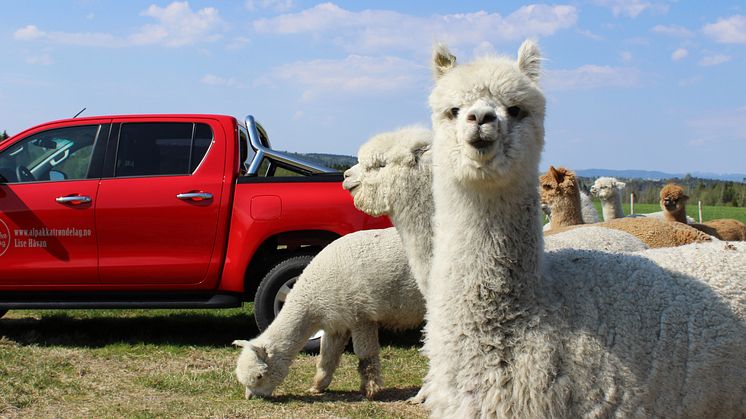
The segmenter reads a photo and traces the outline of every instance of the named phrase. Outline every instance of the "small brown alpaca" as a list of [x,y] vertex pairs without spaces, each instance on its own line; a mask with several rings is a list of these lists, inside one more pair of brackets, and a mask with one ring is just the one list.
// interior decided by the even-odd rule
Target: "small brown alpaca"
[[549,170],[539,178],[540,188],[540,198],[542,206],[548,206],[551,211],[550,230],[562,227],[583,224],[580,196],[577,180],[575,173],[563,167],[557,168],[550,166]]
[[[669,221],[676,222],[687,223],[686,216],[685,205],[689,198],[684,192],[683,187],[671,183],[664,186],[660,192],[660,205],[663,211],[665,219]],[[693,223],[689,225],[721,240],[732,241],[746,241],[746,225],[738,220],[732,219],[717,219],[700,224]]]

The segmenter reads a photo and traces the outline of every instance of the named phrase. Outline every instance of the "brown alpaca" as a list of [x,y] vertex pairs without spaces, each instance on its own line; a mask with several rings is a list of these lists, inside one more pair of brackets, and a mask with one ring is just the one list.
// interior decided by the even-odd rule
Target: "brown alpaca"
[[539,178],[540,188],[540,196],[541,204],[548,206],[551,210],[550,230],[584,223],[582,217],[580,194],[575,173],[565,168],[561,167],[557,169],[553,166],[550,166],[549,170]]
[[[665,219],[669,221],[676,222],[686,223],[686,216],[685,205],[689,198],[685,193],[681,186],[674,184],[666,184],[660,192],[660,205],[663,211]],[[746,225],[739,221],[734,219],[717,219],[701,224],[688,224],[697,229],[721,240],[734,241],[746,241]]]
[[[627,217],[623,218],[612,219],[601,223],[594,224],[594,226],[618,230],[626,232],[636,237],[651,248],[674,247],[693,243],[710,241],[711,237],[703,232],[688,225],[676,222],[670,222],[654,217],[644,217],[634,218]],[[545,236],[550,236],[557,233],[576,228],[582,228],[586,225],[575,225],[577,226],[563,227],[545,232]]]

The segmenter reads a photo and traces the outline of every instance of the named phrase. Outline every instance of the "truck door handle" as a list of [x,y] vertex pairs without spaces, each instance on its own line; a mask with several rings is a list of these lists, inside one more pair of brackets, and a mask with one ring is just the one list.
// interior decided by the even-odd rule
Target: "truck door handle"
[[65,196],[57,197],[55,201],[62,204],[69,204],[76,205],[86,203],[91,203],[91,198],[87,196],[73,195],[69,196]]
[[200,201],[212,199],[213,195],[209,193],[205,192],[190,192],[186,193],[181,193],[176,195],[177,198],[183,200]]

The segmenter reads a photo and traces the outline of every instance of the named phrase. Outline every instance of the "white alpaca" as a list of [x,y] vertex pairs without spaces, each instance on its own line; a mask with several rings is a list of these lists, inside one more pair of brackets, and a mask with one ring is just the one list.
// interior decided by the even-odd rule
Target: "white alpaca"
[[343,187],[351,192],[356,207],[373,216],[388,215],[400,236],[414,276],[421,291],[425,293],[432,252],[431,245],[432,226],[431,221],[433,210],[431,186],[432,182],[431,163],[429,153],[432,141],[432,134],[430,130],[417,127],[410,127],[376,135],[360,147],[357,164],[346,171]]
[[269,396],[288,374],[290,365],[310,337],[319,329],[324,330],[314,383],[310,390],[315,393],[322,392],[328,387],[346,345],[351,335],[355,354],[359,357],[359,371],[361,378],[361,393],[371,399],[382,387],[379,355],[378,326],[395,330],[410,329],[420,325],[424,316],[424,301],[410,272],[408,263],[399,238],[394,228],[380,230],[364,230],[341,237],[324,248],[303,271],[282,309],[275,319],[263,333],[251,341],[237,340],[234,344],[244,347],[237,361],[236,374],[238,381],[246,387],[246,397]]
[[572,249],[543,253],[536,175],[543,143],[545,99],[538,86],[540,55],[533,42],[522,44],[517,62],[504,58],[485,58],[460,66],[444,46],[434,51],[436,83],[429,100],[434,130],[433,157],[434,231],[431,275],[428,284],[425,352],[430,358],[431,395],[426,402],[434,417],[507,417],[530,418],[628,417],[744,417],[746,413],[746,267],[746,244],[710,243],[624,254]]
[[[412,127],[376,135],[359,148],[358,159],[359,163],[346,171],[343,185],[351,194],[358,209],[375,216],[386,215],[390,217],[402,240],[414,276],[420,289],[425,293],[432,255],[432,170],[430,152],[432,133],[422,128]],[[590,227],[556,234],[546,239],[548,249],[577,248],[611,251],[634,251],[648,248],[643,242],[630,234],[617,230]],[[428,390],[424,388],[410,402],[423,402]]]
[[620,181],[613,177],[599,177],[594,182],[590,189],[591,195],[600,198],[602,205],[602,214],[605,222],[611,219],[624,217],[621,198],[621,191],[626,187],[625,183]]

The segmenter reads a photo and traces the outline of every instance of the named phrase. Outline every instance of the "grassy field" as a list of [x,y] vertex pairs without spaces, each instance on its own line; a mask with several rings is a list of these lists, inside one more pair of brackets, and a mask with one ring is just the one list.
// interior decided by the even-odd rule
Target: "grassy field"
[[[702,206],[703,221],[708,221],[713,219],[726,218],[733,218],[746,223],[746,208],[738,207],[714,206]],[[635,213],[639,214],[644,213],[656,212],[661,210],[659,204],[635,204]],[[699,219],[697,206],[695,202],[694,205],[686,205],[687,215],[698,221]],[[630,213],[630,208],[629,204],[623,204],[624,211],[625,215]],[[601,215],[601,207],[600,202],[594,202],[599,212]]]
[[257,332],[249,304],[242,309],[224,310],[118,310],[12,311],[0,320],[0,418],[51,417],[183,417],[319,418],[338,417],[363,418],[414,418],[427,416],[421,407],[408,405],[405,400],[417,393],[426,369],[426,360],[418,353],[420,334],[415,331],[403,334],[382,334],[382,366],[386,388],[375,401],[360,398],[356,356],[346,353],[327,394],[316,396],[307,393],[314,373],[314,357],[303,354],[296,360],[287,379],[276,391],[275,398],[244,400],[242,388],[233,375],[238,350],[230,345],[233,339],[253,337]]
[[[241,309],[221,310],[110,310],[12,311],[0,320],[0,418],[85,417],[180,417],[322,418],[335,417],[364,418],[410,418],[425,417],[426,413],[421,407],[408,405],[405,400],[417,393],[427,367],[426,360],[418,352],[420,336],[417,331],[401,334],[381,334],[383,372],[386,388],[375,401],[364,400],[358,393],[357,359],[352,353],[346,353],[328,393],[320,396],[307,394],[314,372],[315,357],[302,354],[292,366],[290,374],[271,399],[243,400],[243,389],[232,375],[238,350],[229,344],[235,339],[249,339],[257,334],[250,303]],[[704,221],[715,218],[735,218],[746,223],[746,208],[704,207]],[[635,211],[640,213],[657,211],[659,206],[638,204]],[[689,215],[697,219],[696,207],[689,207]]]
[[[746,208],[742,207],[710,206],[703,206],[702,210],[703,220],[705,222],[713,219],[726,218],[734,218],[746,224]],[[657,204],[635,204],[635,213],[639,214],[646,213],[650,213],[660,211],[660,206]],[[697,204],[692,205],[687,205],[687,215],[691,217],[696,221],[699,220]],[[598,211],[601,218],[602,211],[600,202],[594,199],[594,204]],[[623,210],[625,214],[630,214],[630,205],[627,203],[623,205]]]

